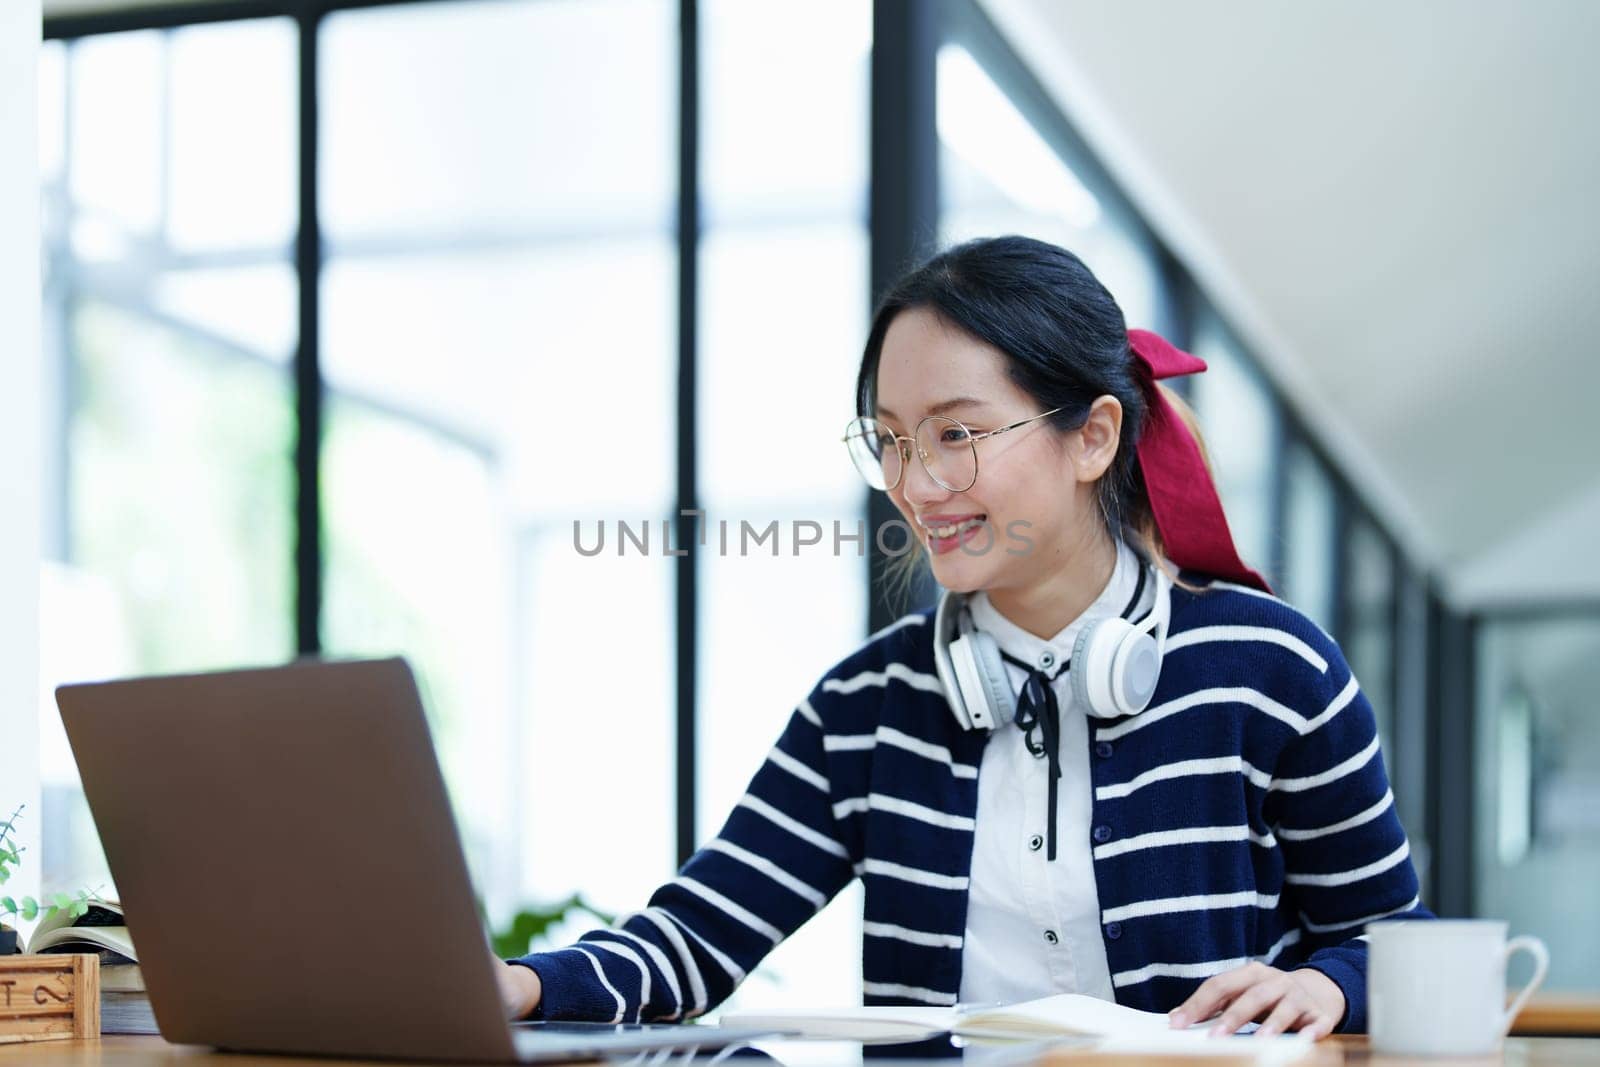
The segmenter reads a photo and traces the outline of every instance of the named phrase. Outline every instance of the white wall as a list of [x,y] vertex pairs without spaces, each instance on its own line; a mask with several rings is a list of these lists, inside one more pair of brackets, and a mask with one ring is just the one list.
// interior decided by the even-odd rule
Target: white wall
[[19,803],[28,804],[19,838],[30,851],[18,877],[6,886],[10,895],[37,891],[40,812],[38,785],[38,568],[40,517],[41,389],[37,142],[37,62],[41,24],[40,0],[0,0],[0,803],[2,819]]

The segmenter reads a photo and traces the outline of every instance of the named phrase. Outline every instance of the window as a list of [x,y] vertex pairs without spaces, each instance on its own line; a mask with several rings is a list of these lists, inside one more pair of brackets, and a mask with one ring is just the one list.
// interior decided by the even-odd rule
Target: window
[[977,237],[1019,234],[1054,243],[1078,255],[1118,302],[1130,327],[1155,328],[1157,284],[1149,254],[1084,185],[1068,164],[962,44],[953,41],[940,47],[937,62],[937,106],[941,191],[940,239],[945,245]]
[[1321,462],[1304,443],[1296,440],[1285,454],[1285,560],[1281,591],[1285,599],[1330,633],[1335,625],[1336,498],[1332,481]]
[[[855,377],[867,329],[867,99],[872,23],[871,6],[840,0],[808,6],[803,17],[778,20],[767,6],[715,0],[702,6],[703,181],[706,224],[700,259],[700,480],[707,534],[701,555],[697,814],[700,842],[715,836],[797,705],[826,670],[860,644],[866,633],[866,532],[860,483],[839,440],[853,409]],[[859,968],[843,965],[860,953],[860,888],[848,889],[773,953],[727,1003],[727,1011],[744,1004],[859,1002]],[[776,522],[776,539],[744,545],[743,521],[758,534]],[[862,538],[835,545],[835,530]]]
[[1277,453],[1278,418],[1273,399],[1244,356],[1214,322],[1208,319],[1199,332],[1193,352],[1207,363],[1208,370],[1192,377],[1191,403],[1201,423],[1206,448],[1234,540],[1242,560],[1272,581],[1274,457]]
[[294,287],[287,254],[293,230],[295,37],[289,20],[273,19],[112,35],[45,47],[40,67],[45,280],[44,297],[47,450],[45,556],[41,585],[41,751],[43,883],[48,890],[111,887],[51,692],[60,683],[136,673],[162,673],[279,662],[292,655],[292,407],[288,366],[294,335]]
[[[473,874],[495,923],[526,902],[554,902],[577,890],[602,910],[632,911],[672,872],[672,560],[660,553],[620,555],[616,526],[668,516],[673,479],[676,247],[673,235],[676,7],[661,0],[404,5],[331,14],[321,34],[321,208],[328,252],[323,277],[322,363],[330,393],[322,465],[327,567],[323,643],[330,655],[406,653],[419,676]],[[630,848],[593,848],[596,827],[626,828]],[[576,550],[574,523],[589,545],[604,521],[608,551],[585,557]],[[601,763],[607,780],[628,781],[627,791],[595,786]]]
[[1476,912],[1507,920],[1513,932],[1536,935],[1563,948],[1552,955],[1546,986],[1556,990],[1582,990],[1600,987],[1600,919],[1593,906],[1595,872],[1600,869],[1600,721],[1593,713],[1593,694],[1600,689],[1600,618],[1591,615],[1523,621],[1488,621],[1481,626],[1477,643],[1475,809]]
[[[1340,644],[1376,715],[1383,751],[1390,754],[1391,777],[1396,777],[1393,754],[1396,659],[1396,570],[1393,554],[1380,529],[1364,516],[1357,516],[1349,523],[1346,546],[1347,569],[1344,586],[1346,600],[1345,631]],[[1405,783],[1408,788],[1415,789],[1419,783]],[[1414,835],[1423,827],[1408,828]]]

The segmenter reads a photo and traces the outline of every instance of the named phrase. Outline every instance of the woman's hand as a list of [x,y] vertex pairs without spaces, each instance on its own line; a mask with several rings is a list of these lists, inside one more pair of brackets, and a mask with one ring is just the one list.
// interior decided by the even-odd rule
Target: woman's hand
[[525,1017],[537,1007],[542,997],[542,987],[538,974],[531,968],[517,964],[508,964],[491,951],[491,957],[494,963],[503,1006],[510,1019],[520,1019]]
[[1259,1035],[1270,1036],[1293,1028],[1310,1033],[1315,1041],[1327,1036],[1342,1020],[1346,1007],[1344,994],[1330,978],[1313,968],[1285,971],[1256,962],[1213,976],[1200,985],[1186,1001],[1168,1015],[1173,1028],[1183,1028],[1222,1013],[1210,1034],[1232,1034],[1249,1021],[1260,1020]]

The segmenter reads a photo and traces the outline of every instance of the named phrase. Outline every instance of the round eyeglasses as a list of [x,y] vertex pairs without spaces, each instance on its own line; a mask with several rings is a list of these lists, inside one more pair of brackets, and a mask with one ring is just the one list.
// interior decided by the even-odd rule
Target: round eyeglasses
[[1007,432],[1063,410],[1059,407],[993,430],[974,432],[957,420],[944,416],[929,415],[918,423],[911,437],[896,434],[888,427],[874,418],[862,416],[851,420],[842,438],[858,471],[872,488],[888,491],[898,487],[910,458],[909,446],[914,446],[921,465],[936,483],[950,492],[965,492],[976,482],[978,468],[976,442]]

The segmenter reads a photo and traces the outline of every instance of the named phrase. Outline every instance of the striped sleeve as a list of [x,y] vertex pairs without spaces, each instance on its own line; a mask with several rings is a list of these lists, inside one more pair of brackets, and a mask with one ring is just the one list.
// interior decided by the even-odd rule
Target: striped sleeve
[[1325,687],[1312,687],[1319,700],[1307,714],[1307,732],[1296,737],[1283,749],[1268,786],[1270,818],[1284,859],[1284,892],[1295,908],[1308,956],[1296,967],[1316,968],[1336,983],[1346,999],[1346,1014],[1337,1029],[1358,1034],[1366,1030],[1366,943],[1361,936],[1366,923],[1387,918],[1432,918],[1420,902],[1418,881],[1383,762],[1374,712],[1335,643],[1325,637],[1318,648],[1328,663]]
[[644,909],[620,919],[614,926],[585,933],[573,946],[507,961],[529,966],[540,975],[544,998],[532,1019],[626,1022],[683,1020],[703,1014],[720,1004],[774,947],[818,911],[853,878],[856,859],[838,831],[818,706],[824,698],[820,683],[799,705],[717,836],[692,855],[673,879],[656,889]]

